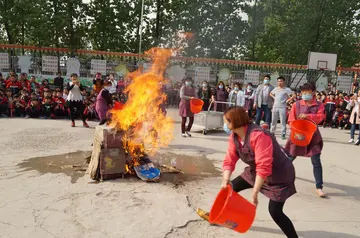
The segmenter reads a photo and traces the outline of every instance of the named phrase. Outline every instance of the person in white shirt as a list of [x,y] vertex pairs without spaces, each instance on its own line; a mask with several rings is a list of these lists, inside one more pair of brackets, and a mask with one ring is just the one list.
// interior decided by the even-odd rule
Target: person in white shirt
[[109,76],[109,81],[111,82],[111,86],[109,88],[109,92],[110,94],[114,94],[117,93],[117,87],[118,85],[116,79],[115,81],[115,76],[112,72]]
[[239,83],[235,83],[234,85],[234,89],[230,92],[228,99],[229,97],[229,105],[230,107],[235,106],[239,106],[244,107],[245,103],[245,95],[243,91],[241,89],[241,85]]
[[79,111],[80,113],[81,118],[83,122],[83,126],[85,127],[89,127],[85,120],[84,113],[84,108],[83,97],[81,93],[85,90],[78,79],[78,77],[76,73],[74,73],[70,75],[72,81],[67,84],[67,88],[69,93],[67,97],[67,101],[69,106],[70,112],[70,118],[72,122],[71,126],[75,128],[75,111]]
[[275,133],[279,117],[280,117],[281,128],[282,132],[282,139],[286,139],[286,135],[287,113],[287,103],[295,98],[295,94],[294,93],[290,88],[286,87],[285,86],[285,81],[284,77],[281,76],[277,78],[278,87],[274,88],[270,93],[270,96],[274,99],[274,103],[272,111],[272,116],[271,127],[270,132],[274,134]]

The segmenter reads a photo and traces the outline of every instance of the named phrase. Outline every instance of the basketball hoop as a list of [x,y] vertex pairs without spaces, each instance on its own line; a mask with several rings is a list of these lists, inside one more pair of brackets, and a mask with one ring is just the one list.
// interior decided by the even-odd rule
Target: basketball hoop
[[335,71],[336,69],[337,58],[337,54],[333,54],[316,52],[309,52],[308,59],[308,69],[310,70],[329,71]]

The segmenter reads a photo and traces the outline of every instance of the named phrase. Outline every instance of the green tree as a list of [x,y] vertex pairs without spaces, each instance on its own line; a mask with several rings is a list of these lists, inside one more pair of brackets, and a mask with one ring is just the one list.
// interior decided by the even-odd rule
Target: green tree
[[307,56],[309,51],[314,51],[332,53],[338,53],[338,61],[344,66],[352,66],[358,61],[359,51],[359,31],[360,33],[359,17],[360,3],[355,0],[322,0],[318,1],[306,0],[299,1],[293,0],[259,0],[259,4],[264,8],[261,12],[264,19],[264,27],[257,29],[263,31],[254,33],[257,38],[255,49],[255,56],[256,60],[273,62],[303,64],[307,63]]

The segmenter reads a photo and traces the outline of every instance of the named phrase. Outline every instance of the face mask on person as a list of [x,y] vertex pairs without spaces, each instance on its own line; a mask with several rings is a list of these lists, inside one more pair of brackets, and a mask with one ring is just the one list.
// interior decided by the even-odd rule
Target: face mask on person
[[265,85],[269,84],[270,80],[264,80],[264,83]]
[[205,88],[206,86],[207,88],[207,84],[204,83],[204,84],[201,85]]
[[223,128],[223,129],[226,133],[230,135],[231,134],[231,130],[229,129],[227,123],[224,123]]
[[225,87],[223,85],[219,85],[219,89],[223,89]]
[[248,90],[252,90],[252,87],[250,86],[247,87]]
[[238,87],[234,87],[234,90],[237,91],[240,89]]
[[313,95],[311,94],[303,94],[302,97],[302,99],[306,101],[310,101],[313,97]]
[[185,82],[186,87],[187,86],[191,86],[191,82]]

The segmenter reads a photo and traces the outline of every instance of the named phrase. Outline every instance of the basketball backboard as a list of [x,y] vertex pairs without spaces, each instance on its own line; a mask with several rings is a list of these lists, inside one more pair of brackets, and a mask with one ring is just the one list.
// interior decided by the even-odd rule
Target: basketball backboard
[[319,70],[334,71],[336,70],[337,60],[337,54],[326,53],[314,52],[309,52],[308,59],[308,69],[315,70]]

